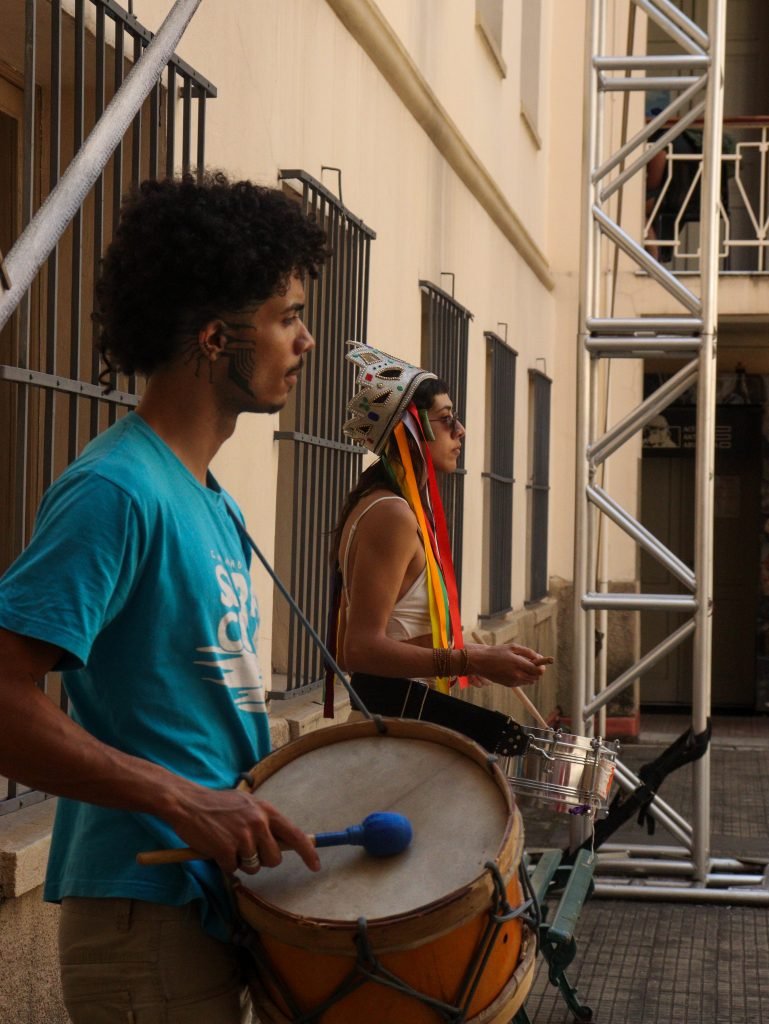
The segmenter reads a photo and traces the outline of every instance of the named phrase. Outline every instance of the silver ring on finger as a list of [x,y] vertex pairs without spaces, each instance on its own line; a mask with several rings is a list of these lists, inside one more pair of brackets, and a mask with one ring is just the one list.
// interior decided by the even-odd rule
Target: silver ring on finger
[[254,869],[260,867],[261,861],[258,853],[255,853],[251,856],[240,859],[240,864],[242,868]]

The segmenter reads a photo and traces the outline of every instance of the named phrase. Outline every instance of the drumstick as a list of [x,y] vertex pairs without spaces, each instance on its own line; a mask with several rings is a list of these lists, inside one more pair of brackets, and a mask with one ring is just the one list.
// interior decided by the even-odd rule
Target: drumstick
[[[392,812],[372,812],[361,823],[337,832],[310,834],[308,838],[316,848],[344,845],[361,845],[370,856],[387,857],[403,852],[411,842],[413,831],[409,819],[403,815]],[[195,850],[188,848],[173,849],[139,852],[136,857],[137,862],[143,865],[167,864],[206,858]],[[278,842],[280,849],[290,848]]]
[[[518,686],[508,687],[513,694],[532,716],[539,725],[546,729],[550,729],[549,725],[533,703]],[[474,640],[478,643],[484,643],[475,631],[472,634]],[[552,663],[552,658],[549,658],[548,663]],[[492,682],[489,680],[483,679],[484,682]]]

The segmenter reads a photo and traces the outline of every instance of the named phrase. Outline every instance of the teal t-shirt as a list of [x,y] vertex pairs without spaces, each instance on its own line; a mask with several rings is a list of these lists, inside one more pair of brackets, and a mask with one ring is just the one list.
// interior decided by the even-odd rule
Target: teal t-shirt
[[[227,789],[269,751],[269,729],[257,652],[258,612],[249,577],[250,552],[236,525],[226,497],[213,478],[203,487],[141,418],[133,412],[95,439],[44,495],[30,544],[0,582],[0,627],[59,646],[65,653],[60,664],[73,718],[96,737],[119,750],[149,760],[209,788]],[[179,904],[201,896],[197,874],[177,865],[146,867],[135,863],[136,852],[167,844],[174,837],[166,825],[150,817],[59,799],[44,897],[55,902],[67,896],[124,897]]]

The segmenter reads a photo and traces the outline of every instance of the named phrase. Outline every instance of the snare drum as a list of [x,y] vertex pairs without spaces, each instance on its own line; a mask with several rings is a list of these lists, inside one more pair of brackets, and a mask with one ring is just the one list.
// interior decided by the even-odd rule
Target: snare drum
[[619,744],[605,745],[599,737],[586,737],[550,730],[525,727],[530,743],[523,754],[502,759],[513,790],[521,804],[530,803],[546,807],[556,812],[589,813],[602,818],[607,812]]
[[310,873],[296,855],[288,852],[279,868],[236,877],[235,896],[258,972],[253,991],[258,1018],[266,1024],[312,1019],[320,1024],[430,1024],[449,1016],[437,1014],[430,1001],[465,1009],[467,1024],[506,1024],[522,1005],[534,978],[535,938],[522,917],[529,905],[523,893],[520,870],[523,847],[523,825],[507,781],[497,764],[480,747],[446,728],[413,721],[381,719],[382,733],[371,720],[336,726],[309,734],[270,755],[252,771],[257,793],[310,832],[337,830],[359,822],[376,809],[406,814],[413,826],[413,842],[402,855],[379,859],[351,846],[323,849],[321,873]]

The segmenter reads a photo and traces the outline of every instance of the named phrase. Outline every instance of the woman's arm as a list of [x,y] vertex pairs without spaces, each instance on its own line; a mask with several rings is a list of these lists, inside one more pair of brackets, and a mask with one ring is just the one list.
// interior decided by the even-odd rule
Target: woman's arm
[[[404,502],[387,501],[375,506],[360,520],[355,537],[350,577],[347,581],[349,596],[341,653],[347,670],[392,677],[430,678],[435,675],[432,649],[392,639],[386,635],[386,627],[403,586],[407,570],[421,546],[413,513]],[[513,686],[536,682],[544,672],[541,655],[517,645],[488,646],[473,643],[467,647],[470,660],[470,672],[507,686]],[[458,651],[451,655],[452,672],[458,675],[464,658]]]

